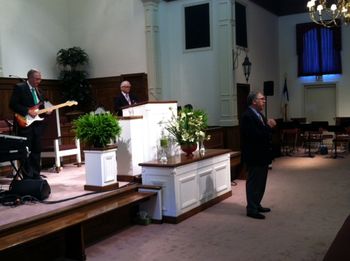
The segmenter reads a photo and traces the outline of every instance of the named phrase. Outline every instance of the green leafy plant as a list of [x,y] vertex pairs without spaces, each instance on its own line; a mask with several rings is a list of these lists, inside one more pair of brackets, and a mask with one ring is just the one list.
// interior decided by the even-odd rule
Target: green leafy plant
[[120,136],[122,130],[118,120],[113,114],[107,113],[103,113],[99,114],[89,113],[81,116],[77,119],[73,121],[73,128],[76,133],[76,136],[85,144],[90,147],[97,148],[102,148],[107,146],[111,141]]
[[170,121],[166,123],[165,128],[176,140],[178,144],[182,145],[187,144],[195,143],[210,137],[205,135],[205,130],[207,127],[208,115],[202,110],[193,110],[188,108],[184,108],[177,115],[173,114]]
[[80,109],[90,110],[92,106],[92,98],[91,87],[87,80],[88,74],[83,68],[84,65],[88,64],[89,60],[87,53],[79,47],[74,47],[66,49],[60,49],[57,54],[56,60],[61,69],[59,77],[62,83],[63,89],[62,93],[64,99],[69,100],[74,100],[78,102]]
[[56,60],[58,64],[64,66],[62,67],[67,67],[67,66],[71,67],[71,70],[76,70],[79,65],[83,65],[88,63],[89,59],[88,56],[84,50],[79,47],[74,47],[66,49],[61,49],[58,51]]

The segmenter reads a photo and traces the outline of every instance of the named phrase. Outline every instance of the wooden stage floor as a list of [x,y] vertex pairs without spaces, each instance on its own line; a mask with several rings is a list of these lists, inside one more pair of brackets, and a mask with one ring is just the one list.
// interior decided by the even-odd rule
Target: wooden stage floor
[[[87,193],[91,193],[91,191],[84,191],[85,179],[85,168],[83,164],[80,168],[74,165],[65,165],[61,172],[57,173],[52,169],[42,171],[41,174],[47,177],[46,179],[50,185],[51,193],[49,197],[44,201],[48,203],[79,196]],[[12,207],[0,205],[0,228],[9,224],[37,216],[52,211],[57,211],[57,210],[86,200],[98,197],[102,194],[110,193],[109,191],[104,193],[99,193],[85,196],[55,204],[33,203],[28,202],[22,205]],[[1,189],[7,190],[11,179],[3,177],[1,177]],[[120,189],[128,185],[128,182],[119,182]]]
[[[67,164],[59,174],[51,170],[42,171],[42,175],[46,176],[51,189],[51,194],[44,202],[28,202],[14,206],[8,206],[0,205],[0,260],[10,260],[21,257],[27,260],[54,260],[59,257],[69,258],[76,260],[85,260],[85,245],[90,245],[109,234],[116,232],[124,226],[131,225],[137,209],[138,204],[153,197],[156,193],[138,191],[140,184],[133,184],[126,182],[119,182],[119,188],[106,192],[95,193],[84,190],[85,180],[85,168]],[[1,189],[8,190],[8,185],[11,180],[5,177],[0,178]],[[70,198],[74,199],[57,203],[53,202]],[[39,246],[42,251],[37,251]]]

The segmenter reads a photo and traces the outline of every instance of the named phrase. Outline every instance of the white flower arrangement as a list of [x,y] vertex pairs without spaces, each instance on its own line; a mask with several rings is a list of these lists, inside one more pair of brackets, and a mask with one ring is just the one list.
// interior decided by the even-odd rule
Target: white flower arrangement
[[208,117],[206,113],[202,110],[194,110],[185,108],[178,112],[178,115],[173,114],[170,121],[166,123],[165,128],[176,140],[179,145],[189,144],[194,143],[205,140],[210,138],[210,136],[206,136],[205,130],[207,127],[207,123]]

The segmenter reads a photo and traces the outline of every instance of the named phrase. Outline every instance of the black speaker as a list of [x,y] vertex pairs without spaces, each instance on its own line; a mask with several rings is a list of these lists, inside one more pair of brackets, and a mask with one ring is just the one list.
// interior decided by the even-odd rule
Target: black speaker
[[267,96],[273,96],[274,94],[274,82],[272,81],[265,81],[264,84],[264,95]]
[[43,200],[49,197],[49,196],[51,192],[50,186],[46,180],[25,179],[23,180],[13,180],[11,184],[9,189],[9,193],[21,196],[24,196],[29,195],[39,200]]

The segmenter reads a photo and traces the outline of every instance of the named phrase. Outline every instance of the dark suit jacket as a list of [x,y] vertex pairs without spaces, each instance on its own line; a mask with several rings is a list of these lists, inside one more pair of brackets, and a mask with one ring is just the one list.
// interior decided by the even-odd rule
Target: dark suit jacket
[[[122,110],[121,108],[129,105],[129,104],[124,95],[121,93],[120,95],[115,98],[114,107],[115,105],[115,113],[116,111],[118,116],[122,116]],[[131,104],[136,104],[138,101],[135,95],[129,93],[129,97],[131,102]]]
[[[13,91],[12,98],[11,96],[10,103],[10,107],[14,112],[23,115],[21,116],[26,116],[29,108],[34,106],[34,102],[33,97],[28,84],[26,83],[28,82],[24,82],[16,85]],[[41,94],[37,92],[37,95],[39,99],[39,102],[43,103],[44,99],[44,98]],[[43,105],[41,105],[40,108],[43,108]]]
[[[33,97],[28,84],[26,83],[28,82],[23,82],[18,84],[17,84],[14,89],[11,97],[9,106],[14,112],[19,114],[25,117],[28,113],[28,109],[34,106],[34,102]],[[43,95],[37,92],[37,95],[39,99],[40,109],[44,108],[43,101],[44,103],[44,99]],[[33,126],[33,127],[40,124],[41,126],[41,121],[36,121],[29,126]],[[43,117],[43,114],[39,116]]]
[[251,108],[248,108],[246,112],[242,116],[240,124],[241,145],[242,151],[242,160],[249,166],[262,166],[269,165],[272,160],[272,148],[271,143],[272,129],[267,125],[266,118],[261,114],[265,123],[264,125],[262,122]]

